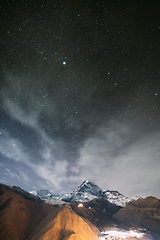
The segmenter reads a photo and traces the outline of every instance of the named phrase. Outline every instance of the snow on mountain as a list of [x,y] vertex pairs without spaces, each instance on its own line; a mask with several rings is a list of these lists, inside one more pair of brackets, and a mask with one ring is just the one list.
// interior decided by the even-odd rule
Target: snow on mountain
[[61,195],[53,195],[50,191],[45,189],[46,190],[34,190],[30,191],[30,195],[31,194],[35,196],[38,196],[42,201],[49,204],[61,206],[62,205],[67,203],[65,202],[60,200]]
[[60,200],[62,200],[68,202],[86,202],[91,200],[95,198],[102,198],[116,205],[124,207],[125,206],[130,202],[137,200],[139,197],[130,198],[126,197],[117,191],[103,190],[100,187],[93,183],[87,180],[88,181],[84,181],[77,189],[72,192],[61,197]]
[[51,198],[53,196],[51,192],[50,191],[45,189],[46,190],[34,190],[29,192],[35,196],[38,196],[42,198]]
[[61,200],[68,202],[86,202],[91,200],[95,198],[99,198],[102,197],[103,191],[100,187],[93,183],[87,180],[88,181],[84,181],[77,189],[72,192],[61,197]]
[[103,196],[101,197],[116,205],[122,206],[123,207],[127,205],[127,204],[136,200],[140,198],[138,196],[136,197],[129,198],[123,195],[117,191],[113,191],[107,190],[105,191],[103,191]]
[[126,197],[117,191],[106,190],[102,190],[99,186],[90,181],[86,180],[75,190],[65,195],[54,195],[50,192],[47,190],[36,190],[29,192],[35,196],[39,196],[41,199],[47,203],[54,204],[56,200],[57,202],[57,204],[63,204],[67,202],[87,202],[93,199],[98,198],[102,198],[106,200],[107,200],[113,204],[124,207],[125,206],[129,203],[138,199],[139,197],[130,198]]

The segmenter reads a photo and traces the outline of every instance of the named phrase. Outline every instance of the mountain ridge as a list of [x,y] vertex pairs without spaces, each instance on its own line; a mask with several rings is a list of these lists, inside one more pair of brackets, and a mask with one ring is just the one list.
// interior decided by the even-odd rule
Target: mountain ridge
[[[160,199],[151,196],[146,198],[140,198],[124,207],[117,206],[102,198],[94,198],[93,200],[86,202],[65,203],[65,205],[61,207],[36,201],[36,198],[30,200],[25,198],[26,191],[18,187],[13,187],[0,184],[0,239],[11,240],[15,239],[26,240],[40,240],[45,239],[52,240],[54,235],[56,240],[84,240],[97,239],[97,234],[99,237],[99,231],[103,231],[109,229],[114,229],[116,226],[117,232],[119,229],[126,230],[135,229],[136,231],[145,233],[143,240],[144,239],[160,240]],[[78,190],[86,194],[86,187],[87,185],[88,193],[95,187],[93,183],[85,182],[79,186]],[[86,223],[92,230],[88,235],[85,235]],[[49,192],[45,190],[40,192],[49,197],[51,197]],[[119,197],[119,194],[116,190],[115,194]],[[154,238],[149,238],[150,233]],[[81,223],[81,227],[78,227],[79,223]],[[78,222],[74,226],[74,222]],[[94,193],[92,190],[92,196]]]
[[68,239],[77,240],[98,240],[99,230],[91,223],[86,221],[74,212],[68,204],[63,207],[58,207],[36,201],[28,200],[6,187],[6,185],[0,184],[0,239],[3,240],[40,240],[44,239],[53,240],[70,240]]
[[[49,203],[49,199],[51,203],[53,201],[51,200],[58,201],[63,201],[63,205],[66,201],[67,203],[80,202],[87,202],[94,199],[95,198],[102,198],[106,200],[107,200],[113,204],[123,207],[127,205],[129,203],[138,199],[139,199],[139,196],[130,198],[126,197],[117,191],[109,190],[104,190],[94,183],[90,181],[86,180],[84,182],[77,187],[78,188],[69,193],[64,195],[54,195],[50,192],[47,190],[45,190],[47,194],[45,196],[44,194],[40,194],[40,191],[44,191],[42,190],[36,190],[30,191],[30,193],[36,196],[38,196],[44,201],[48,203]],[[48,198],[47,195],[48,194],[49,194]]]

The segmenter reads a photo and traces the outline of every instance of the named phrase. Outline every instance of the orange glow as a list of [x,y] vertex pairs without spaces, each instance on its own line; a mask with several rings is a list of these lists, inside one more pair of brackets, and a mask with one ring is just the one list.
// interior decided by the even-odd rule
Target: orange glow
[[83,204],[81,203],[77,205],[79,206],[77,207],[83,207]]

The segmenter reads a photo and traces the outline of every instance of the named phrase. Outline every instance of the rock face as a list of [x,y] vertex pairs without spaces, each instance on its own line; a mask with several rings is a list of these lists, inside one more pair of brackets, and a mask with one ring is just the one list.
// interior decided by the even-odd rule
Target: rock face
[[54,239],[55,240],[61,240],[59,239],[66,240],[71,239],[79,240],[77,239],[88,240],[86,239],[98,240],[97,234],[101,234],[100,233],[94,226],[94,232],[85,221],[74,212],[73,211],[69,205],[65,205],[62,209],[53,220],[51,220],[52,216],[52,214],[48,215],[41,223],[33,234],[30,239],[35,240],[37,239],[42,240],[46,240],[44,239],[50,240]]
[[0,184],[0,239],[9,240],[14,240],[12,239],[21,240],[25,240],[33,229],[46,217],[49,212],[54,212],[56,209],[56,207],[38,202],[34,201],[27,200],[19,195],[8,189],[3,185]]
[[88,202],[84,203],[84,205],[86,208],[90,208],[90,207],[94,209],[102,212],[107,214],[107,215],[111,216],[118,212],[122,207],[120,206],[115,205],[109,202],[109,201],[102,198],[98,198],[94,199]]
[[[70,205],[75,212],[80,216],[88,220],[94,224],[98,229],[103,230],[104,227],[108,226],[109,227],[114,226],[118,223],[112,217],[112,215],[118,212],[121,208],[120,206],[117,206],[113,204],[108,201],[101,198],[97,198],[87,202],[82,203],[84,204],[74,203],[73,203]],[[81,207],[78,206],[81,205]]]
[[75,240],[88,240],[92,239],[94,240],[98,240],[97,234],[100,234],[97,228],[88,225],[82,218],[72,211],[72,210],[67,204],[64,208],[57,207],[47,204],[28,200],[8,189],[2,184],[0,184],[0,239],[3,240],[43,240],[41,239],[50,240],[52,239],[57,240]]
[[113,216],[116,219],[123,223],[124,227],[125,225],[129,225],[140,226],[152,232],[160,233],[160,200],[154,197],[146,197],[148,198],[140,199],[139,199],[136,201],[123,208]]
[[24,198],[28,200],[40,202],[43,202],[40,197],[34,195],[24,190],[17,186],[11,186],[5,185],[3,184],[4,187],[18,194]]

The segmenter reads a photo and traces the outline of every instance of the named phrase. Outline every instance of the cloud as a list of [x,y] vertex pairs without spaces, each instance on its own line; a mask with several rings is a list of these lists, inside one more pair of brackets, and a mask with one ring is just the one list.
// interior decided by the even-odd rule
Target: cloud
[[4,169],[6,173],[5,174],[10,176],[11,178],[15,178],[20,179],[20,176],[14,172],[13,173],[10,169],[6,168]]
[[22,108],[18,105],[16,105],[11,101],[8,99],[6,99],[5,102],[5,104],[8,110],[10,115],[14,117],[14,119],[28,127],[30,127],[36,130],[38,127],[38,123],[37,118],[34,113],[26,113],[23,108]]
[[26,151],[26,150],[23,145],[20,141],[10,136],[7,132],[3,130],[3,134],[1,135],[0,144],[1,144],[0,153],[4,155],[6,157],[10,159],[12,159],[17,162],[23,162],[27,164],[28,162],[29,164],[29,158],[30,158]]
[[[107,189],[107,188],[117,190],[126,195],[131,196],[136,195],[145,196],[149,193],[157,197],[159,178],[159,174],[158,170],[160,166],[159,161],[160,152],[158,144],[160,133],[150,135],[147,133],[144,135],[139,134],[140,128],[137,124],[138,115],[131,123],[120,120],[109,120],[102,126],[97,128],[94,132],[90,132],[80,141],[69,143],[63,138],[59,136],[55,139],[54,135],[50,136],[47,132],[43,131],[42,127],[39,122],[39,118],[40,114],[36,116],[29,111],[27,113],[18,105],[13,104],[10,100],[6,98],[5,103],[8,108],[9,113],[16,120],[29,128],[33,129],[37,136],[39,147],[34,150],[36,154],[32,154],[28,147],[19,140],[13,136],[9,135],[6,131],[2,130],[1,139],[1,153],[6,157],[16,162],[21,162],[31,169],[35,174],[35,182],[36,176],[40,177],[37,181],[37,187],[39,182],[39,186],[50,189],[55,193],[62,193],[73,189],[86,179],[94,181],[102,188]],[[25,179],[27,185],[29,181],[26,173],[20,173],[21,179]],[[75,125],[78,132],[80,131],[80,126],[77,121]],[[122,115],[126,119],[125,114]],[[66,125],[68,129],[70,125]],[[135,124],[137,127],[133,127]],[[51,126],[49,128],[51,132]]]
[[64,161],[58,161],[54,163],[54,166],[48,165],[48,166],[46,165],[34,166],[34,169],[36,173],[42,177],[50,188],[54,189],[54,191],[62,191],[62,187],[61,185],[62,181],[66,180],[66,178],[67,168],[68,164],[66,160],[62,160]]
[[[159,133],[150,136],[146,130],[142,127],[142,123],[137,120],[143,118],[143,123],[149,130],[150,121],[143,116],[144,112],[137,108],[137,100],[130,103],[129,108],[127,102],[122,107],[123,111],[113,119],[109,116],[106,117],[105,112],[101,117],[101,122],[105,122],[100,128],[97,124],[99,120],[97,107],[88,112],[87,105],[90,101],[93,88],[89,95],[87,90],[83,91],[82,85],[79,93],[83,93],[83,98],[80,94],[76,95],[76,91],[77,81],[72,86],[70,80],[63,81],[63,89],[58,81],[54,81],[55,86],[47,90],[45,81],[40,84],[33,77],[27,80],[26,78],[19,79],[12,75],[8,75],[5,80],[11,83],[9,87],[2,89],[5,93],[3,101],[4,107],[9,115],[15,122],[21,124],[18,129],[22,127],[28,128],[27,133],[32,130],[36,140],[30,139],[23,142],[13,134],[9,134],[4,130],[1,131],[1,153],[6,157],[18,163],[19,162],[24,164],[34,172],[36,177],[38,176],[43,187],[64,192],[66,188],[71,189],[86,179],[89,179],[97,183],[104,188],[116,189],[127,195],[144,195],[150,191],[155,195],[157,190],[153,191],[153,186],[157,186],[159,179],[159,174],[157,171],[159,164],[158,160],[160,153],[159,149],[157,145]],[[29,180],[26,173],[21,172],[20,175],[28,184]],[[140,98],[146,94],[138,92]],[[51,85],[51,81],[47,81],[47,85]],[[96,98],[92,99],[96,104]],[[153,105],[150,103],[150,110]],[[94,126],[92,131],[90,126]],[[96,112],[97,116],[93,118]],[[78,114],[83,110],[82,114]]]
[[30,180],[29,176],[24,172],[25,171],[19,170],[19,177],[24,181],[26,185],[29,185],[30,181]]
[[85,179],[90,179],[97,183],[105,189],[109,188],[110,189],[118,190],[123,194],[131,196],[135,195],[144,196],[151,194],[158,197],[157,195],[159,186],[160,176],[159,178],[160,160],[159,162],[160,154],[160,150],[158,142],[160,136],[160,132],[153,135],[147,135],[133,142],[128,144],[127,138],[128,134],[133,133],[130,129],[125,126],[121,127],[121,131],[124,134],[120,134],[115,131],[115,127],[111,126],[110,131],[102,129],[97,130],[96,134],[90,138],[86,139],[84,146],[80,150],[80,158],[77,166],[81,171],[81,177]]
[[[34,157],[31,153],[27,153],[26,147],[18,140],[12,137],[6,132],[3,132],[0,143],[1,145],[0,151],[3,156],[9,158],[12,163],[12,169],[8,168],[5,168],[6,173],[8,176],[8,178],[15,178],[20,179],[28,185],[30,182],[30,180],[27,173],[25,173],[26,169],[23,171],[19,169],[19,163],[23,163],[23,165],[32,170],[32,173],[35,173],[35,182],[38,175],[43,181],[43,186],[44,186],[55,191],[64,191],[62,184],[63,181],[66,181],[68,169],[68,163],[66,159],[57,160],[56,156],[55,151],[58,150],[55,144],[51,145],[53,141],[50,142],[51,139],[45,135],[42,147],[37,150],[41,156],[42,159],[38,161],[34,161]],[[6,165],[1,164],[3,168]],[[32,180],[34,181],[34,175]]]

